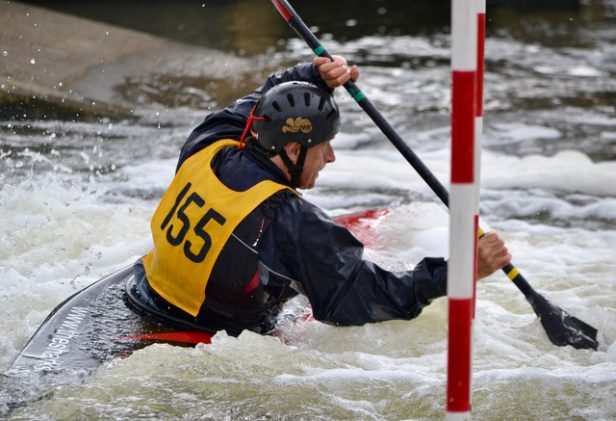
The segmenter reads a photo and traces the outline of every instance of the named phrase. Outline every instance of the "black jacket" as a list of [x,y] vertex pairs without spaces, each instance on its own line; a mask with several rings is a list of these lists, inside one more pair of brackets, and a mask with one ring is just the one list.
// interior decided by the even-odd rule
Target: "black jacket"
[[[284,302],[299,293],[306,295],[311,304],[314,317],[323,322],[346,326],[397,319],[413,319],[432,299],[446,295],[446,262],[440,258],[426,258],[410,272],[393,273],[363,259],[363,245],[345,228],[333,222],[321,209],[286,190],[277,193],[259,206],[237,227],[218,258],[207,286],[205,302],[196,318],[171,307],[148,286],[142,268],[137,264],[137,287],[144,301],[164,310],[171,317],[189,322],[208,330],[226,330],[231,334],[238,334],[244,329],[265,333],[273,329],[275,318]],[[269,77],[265,84],[250,95],[238,100],[228,108],[211,114],[192,132],[181,151],[178,169],[188,157],[220,139],[239,139],[251,109],[261,94],[277,84],[292,80],[308,81],[327,88],[312,64],[303,64]],[[213,163],[215,172],[224,184],[233,189],[242,191],[265,179],[289,185],[281,171],[262,153],[252,146],[242,150],[231,147],[220,151]]]

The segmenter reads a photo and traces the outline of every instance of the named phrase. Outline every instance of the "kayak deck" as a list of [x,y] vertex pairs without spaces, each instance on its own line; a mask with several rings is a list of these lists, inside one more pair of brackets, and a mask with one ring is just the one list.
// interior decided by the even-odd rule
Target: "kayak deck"
[[125,291],[126,284],[133,278],[133,269],[130,265],[98,281],[73,295],[56,307],[39,328],[8,370],[0,378],[0,385],[4,402],[9,402],[9,407],[14,408],[47,393],[55,386],[80,381],[105,362],[120,357],[128,357],[132,352],[155,342],[172,343],[178,345],[192,346],[200,342],[209,343],[212,333],[197,330],[181,331],[164,325],[152,317],[134,310],[128,303]]
[[[70,297],[52,312],[22,351],[5,375],[16,375],[22,372],[59,372],[68,370],[81,371],[98,367],[101,363],[116,357],[128,356],[132,352],[156,340],[194,343],[187,331],[174,337],[175,330],[158,322],[151,317],[134,311],[127,302],[125,294],[125,285],[133,276],[133,267],[127,267],[104,278]],[[205,332],[200,332],[203,342],[212,335]]]

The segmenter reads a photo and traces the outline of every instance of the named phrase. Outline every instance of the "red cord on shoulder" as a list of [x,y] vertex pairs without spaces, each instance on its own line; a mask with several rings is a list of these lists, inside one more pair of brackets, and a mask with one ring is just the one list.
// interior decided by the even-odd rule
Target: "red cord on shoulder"
[[249,115],[243,132],[240,138],[239,144],[238,147],[240,150],[244,149],[245,145],[244,141],[249,129],[250,129],[254,120],[267,121],[267,117],[254,116],[254,112],[257,105],[253,106]]

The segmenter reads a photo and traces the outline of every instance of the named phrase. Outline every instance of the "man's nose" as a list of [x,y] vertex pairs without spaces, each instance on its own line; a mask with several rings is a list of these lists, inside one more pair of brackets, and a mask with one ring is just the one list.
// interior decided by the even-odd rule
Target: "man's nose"
[[336,158],[334,150],[331,144],[329,144],[327,150],[327,163],[331,163],[335,162]]

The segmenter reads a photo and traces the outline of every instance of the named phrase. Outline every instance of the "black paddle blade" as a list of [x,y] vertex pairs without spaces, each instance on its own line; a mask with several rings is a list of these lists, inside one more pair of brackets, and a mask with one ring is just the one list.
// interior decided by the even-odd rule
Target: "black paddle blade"
[[598,346],[597,335],[597,329],[572,316],[558,306],[552,304],[540,294],[534,291],[533,297],[527,297],[535,312],[538,316],[551,342],[556,345],[561,346],[565,346],[570,345],[577,349],[590,349],[597,350]]

